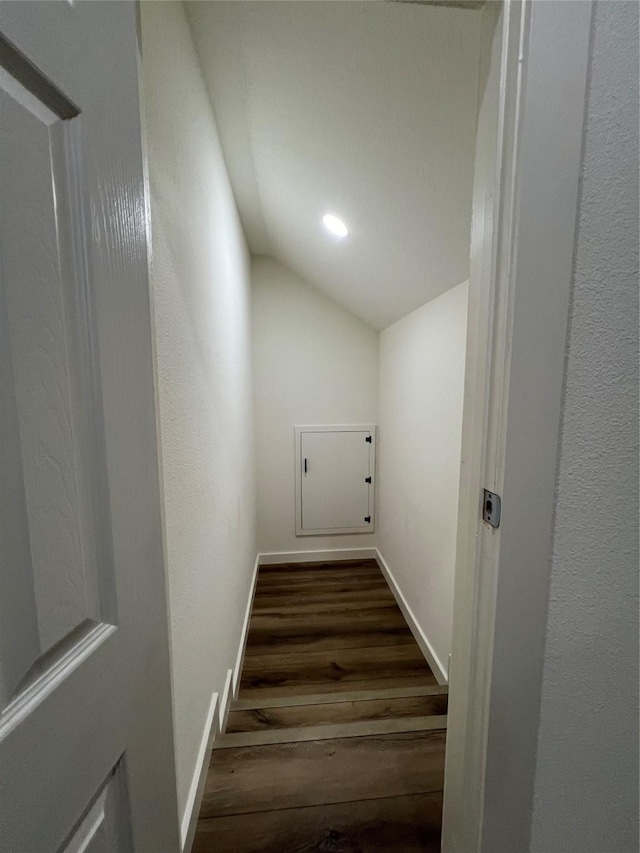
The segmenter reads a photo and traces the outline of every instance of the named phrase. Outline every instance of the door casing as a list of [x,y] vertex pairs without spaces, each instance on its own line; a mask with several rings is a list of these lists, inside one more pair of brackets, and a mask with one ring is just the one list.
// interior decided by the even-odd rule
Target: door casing
[[[508,0],[484,5],[485,35],[499,13],[491,55],[483,58],[488,79],[486,99],[480,109],[474,194],[461,479],[442,843],[443,853],[512,853],[529,849],[552,538],[552,528],[573,253],[575,235],[592,10],[591,0],[559,2]],[[502,495],[502,522],[496,530],[480,519],[483,487]]]

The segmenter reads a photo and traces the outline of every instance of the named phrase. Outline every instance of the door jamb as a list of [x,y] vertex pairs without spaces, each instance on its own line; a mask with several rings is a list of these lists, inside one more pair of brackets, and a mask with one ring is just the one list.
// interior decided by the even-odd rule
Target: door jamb
[[[592,1],[542,2],[535,0],[504,0],[492,52],[493,96],[480,111],[479,146],[476,156],[459,517],[442,843],[443,853],[492,853],[529,850],[553,526],[553,513],[584,116],[591,25]],[[501,528],[495,530],[482,522],[480,510],[483,487],[503,495]]]

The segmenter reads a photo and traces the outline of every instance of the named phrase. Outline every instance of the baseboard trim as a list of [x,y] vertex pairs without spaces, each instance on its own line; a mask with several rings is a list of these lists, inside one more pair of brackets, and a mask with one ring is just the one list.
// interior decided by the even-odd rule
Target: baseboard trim
[[247,604],[242,629],[239,646],[233,673],[232,686],[232,696],[235,700],[238,695],[241,680],[240,676],[242,671],[251,617],[260,562],[260,555],[258,554],[255,561],[251,583],[249,596]]
[[361,559],[376,559],[378,553],[376,548],[355,548],[351,549],[317,550],[286,552],[271,552],[259,554],[259,565],[272,565],[282,563],[292,563],[334,561]]
[[232,686],[234,670],[229,668],[226,676],[219,707],[219,732],[224,733],[232,699]]
[[234,669],[228,668],[222,692],[215,692],[212,697],[206,720],[203,736],[194,773],[181,824],[181,853],[191,853],[204,791],[211,754],[215,742],[225,730],[232,700],[236,698],[240,683],[240,676],[242,669],[258,572],[260,563],[258,554],[254,565],[249,596],[247,604]]
[[211,753],[218,731],[218,716],[216,712],[219,696],[219,692],[213,692],[202,737],[195,770],[184,811],[181,824],[181,853],[190,853],[192,848],[209,766]]
[[376,560],[389,585],[394,596],[420,648],[435,676],[438,684],[443,685],[448,684],[448,674],[416,619],[414,614],[406,600],[391,570],[378,549],[376,549]]

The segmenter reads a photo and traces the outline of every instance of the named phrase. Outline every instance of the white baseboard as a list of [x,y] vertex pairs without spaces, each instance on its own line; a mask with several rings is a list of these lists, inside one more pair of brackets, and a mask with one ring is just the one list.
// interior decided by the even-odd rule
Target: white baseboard
[[414,614],[406,600],[393,574],[377,548],[376,550],[376,559],[380,568],[386,579],[397,602],[420,648],[435,676],[438,684],[444,685],[448,683],[448,674],[435,652],[424,632],[417,621]]
[[255,590],[259,566],[259,555],[254,565],[249,597],[246,608],[239,645],[234,668],[228,670],[222,691],[213,694],[208,712],[195,770],[181,824],[181,853],[190,853],[192,847],[205,786],[211,753],[216,737],[225,730],[232,699],[236,696],[239,685]]
[[375,559],[378,553],[376,548],[355,548],[351,549],[317,550],[286,552],[259,553],[259,565],[272,565],[282,563],[294,563],[350,560],[365,559]]
[[231,668],[228,669],[223,690],[221,696],[219,707],[219,732],[224,733],[232,699],[232,686],[234,670]]
[[212,695],[199,750],[197,762],[184,811],[181,824],[181,853],[190,853],[193,843],[199,813],[205,786],[213,743],[218,732],[218,716],[216,712],[219,697],[219,693],[215,691]]
[[260,554],[256,558],[250,588],[250,592],[246,607],[238,651],[233,673],[232,688],[233,699],[237,698],[241,679],[240,678],[242,670],[251,616],[260,561]]

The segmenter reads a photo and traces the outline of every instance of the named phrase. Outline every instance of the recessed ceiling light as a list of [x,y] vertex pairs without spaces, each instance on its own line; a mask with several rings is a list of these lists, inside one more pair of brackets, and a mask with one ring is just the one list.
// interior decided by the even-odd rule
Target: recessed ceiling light
[[323,223],[329,232],[330,231],[335,237],[344,238],[349,235],[349,230],[343,221],[338,217],[327,212],[322,218]]

